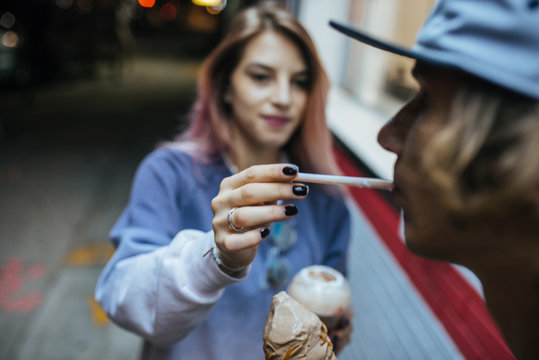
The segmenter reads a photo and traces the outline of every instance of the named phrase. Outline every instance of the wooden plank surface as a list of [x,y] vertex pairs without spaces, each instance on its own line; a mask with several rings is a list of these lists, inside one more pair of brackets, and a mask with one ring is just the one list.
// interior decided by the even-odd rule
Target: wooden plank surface
[[360,211],[353,205],[355,209],[353,220],[353,237],[350,250],[349,263],[349,276],[352,292],[355,315],[353,320],[354,330],[351,343],[339,356],[339,360],[378,359],[456,359],[462,358],[449,337],[417,293],[406,276],[394,261],[389,251],[385,248],[372,228]]

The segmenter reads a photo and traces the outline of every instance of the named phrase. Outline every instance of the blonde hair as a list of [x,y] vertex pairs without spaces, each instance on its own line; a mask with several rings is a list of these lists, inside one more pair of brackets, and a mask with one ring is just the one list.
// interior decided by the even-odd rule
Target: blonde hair
[[440,189],[449,208],[458,214],[482,214],[502,211],[506,205],[521,202],[523,198],[539,185],[539,101],[525,97],[477,80],[466,79],[458,88],[454,96],[446,127],[431,140],[425,150],[424,160],[426,171]]

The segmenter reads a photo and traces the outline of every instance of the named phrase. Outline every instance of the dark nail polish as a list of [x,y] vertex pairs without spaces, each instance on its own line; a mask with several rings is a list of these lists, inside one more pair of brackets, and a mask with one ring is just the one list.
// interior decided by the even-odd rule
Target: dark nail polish
[[298,210],[298,208],[296,206],[292,205],[285,207],[284,211],[287,216],[292,216],[297,214]]
[[267,228],[265,228],[260,231],[262,239],[263,238],[265,238],[270,234],[270,230]]
[[298,170],[298,168],[296,167],[286,166],[288,167],[284,167],[282,171],[285,175],[291,176],[297,174]]
[[302,196],[306,195],[308,191],[308,186],[304,185],[295,185],[292,190],[295,195]]
[[334,336],[333,338],[332,336],[333,349],[337,349],[338,348],[339,338],[338,336]]

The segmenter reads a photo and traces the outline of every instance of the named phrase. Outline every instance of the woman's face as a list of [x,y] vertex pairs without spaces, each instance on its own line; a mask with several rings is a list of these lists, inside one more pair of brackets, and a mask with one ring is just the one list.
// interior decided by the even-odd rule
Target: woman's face
[[462,254],[463,247],[467,246],[463,232],[448,213],[442,202],[439,192],[428,178],[422,165],[422,158],[427,142],[445,126],[452,96],[456,84],[455,73],[438,68],[432,68],[419,65],[414,70],[414,74],[420,85],[420,92],[396,114],[381,130],[378,136],[379,143],[386,149],[397,155],[394,171],[394,198],[403,210],[406,243],[409,249],[420,255],[443,260],[454,259],[454,254]]
[[242,58],[231,75],[230,85],[225,94],[225,101],[231,104],[232,112],[232,130],[236,147],[239,143],[248,144],[250,150],[265,149],[279,149],[286,144],[302,120],[306,105],[308,94],[307,86],[308,82],[308,70],[307,65],[301,53],[294,43],[286,37],[276,32],[267,31],[258,35],[249,42],[245,48]]

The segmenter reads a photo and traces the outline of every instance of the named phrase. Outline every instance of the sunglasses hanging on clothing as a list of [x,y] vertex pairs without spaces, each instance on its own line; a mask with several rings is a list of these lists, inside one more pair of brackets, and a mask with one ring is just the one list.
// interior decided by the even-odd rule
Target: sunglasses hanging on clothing
[[271,247],[268,252],[265,264],[265,270],[264,288],[270,287],[275,288],[282,288],[290,278],[290,265],[288,259],[284,258],[283,254],[287,252],[295,243],[297,238],[297,233],[295,227],[295,219],[274,223],[270,226],[270,235]]

